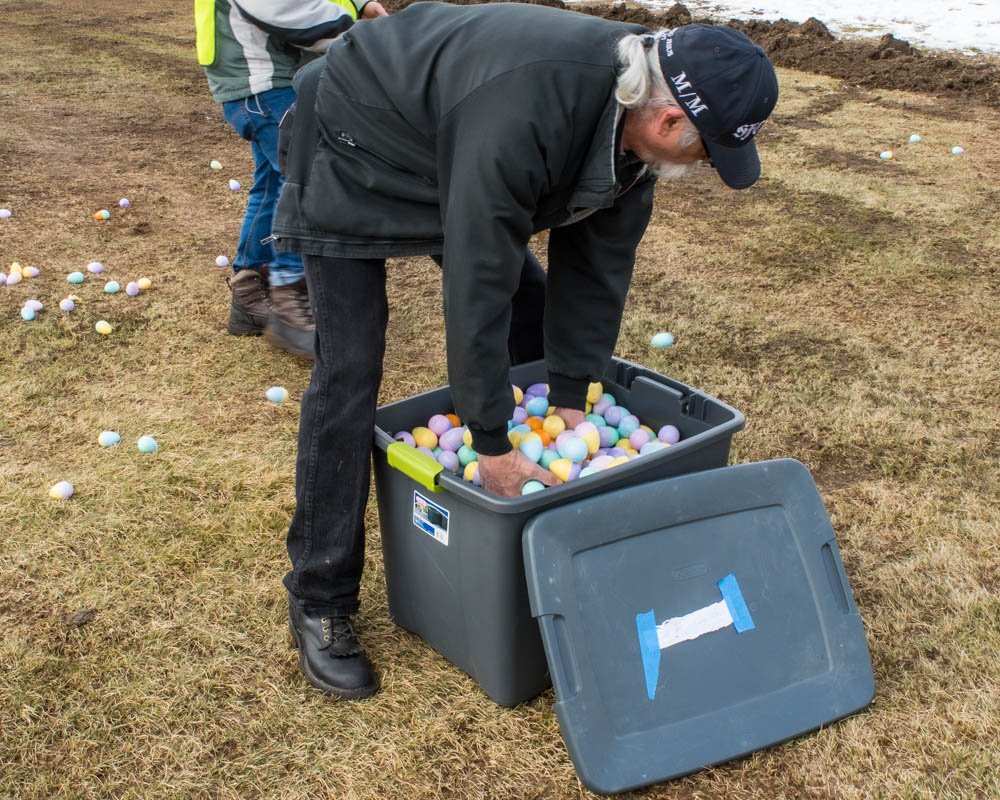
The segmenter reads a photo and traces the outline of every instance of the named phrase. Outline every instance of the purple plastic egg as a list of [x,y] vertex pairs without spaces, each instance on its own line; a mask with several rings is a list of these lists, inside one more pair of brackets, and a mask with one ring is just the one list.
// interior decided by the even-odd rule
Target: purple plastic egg
[[512,421],[516,424],[524,424],[529,415],[523,406],[515,406],[512,416]]
[[616,428],[610,426],[598,427],[598,432],[601,448],[607,448],[612,446],[619,440],[619,435]]
[[439,414],[435,414],[428,420],[427,427],[440,437],[445,432],[454,427],[450,420],[446,416]]
[[606,410],[612,406],[612,401],[603,395],[592,407],[592,412],[603,416]]
[[634,450],[639,451],[650,441],[651,437],[648,431],[640,428],[632,432],[629,437],[629,441]]
[[623,417],[627,415],[628,411],[623,407],[615,405],[609,407],[605,410],[603,415],[608,425],[617,427],[621,421]]
[[443,450],[457,453],[464,443],[465,428],[461,427],[455,428],[453,427],[443,432],[439,439],[439,444]]
[[530,397],[545,397],[548,393],[548,386],[544,383],[533,383],[524,390],[524,395],[526,399]]
[[669,444],[676,444],[680,439],[680,432],[678,428],[673,425],[667,424],[659,429],[657,438],[662,442]]
[[434,454],[433,450],[425,446],[418,446],[417,450],[436,460],[435,454]]
[[437,455],[437,461],[447,469],[453,472],[456,471],[459,465],[459,459],[456,452],[451,450],[444,449]]
[[401,431],[394,436],[395,440],[404,442],[406,444],[412,447],[416,447],[416,443],[414,438],[410,432],[406,431]]
[[131,296],[135,296],[139,294],[140,290],[138,284],[135,282],[129,282],[126,286],[125,291],[127,295]]
[[618,447],[613,447],[608,450],[608,455],[616,458],[628,455],[627,451],[622,448]]
[[607,455],[600,455],[594,457],[590,462],[589,466],[597,470],[603,470],[607,468],[610,463],[614,460],[614,457]]

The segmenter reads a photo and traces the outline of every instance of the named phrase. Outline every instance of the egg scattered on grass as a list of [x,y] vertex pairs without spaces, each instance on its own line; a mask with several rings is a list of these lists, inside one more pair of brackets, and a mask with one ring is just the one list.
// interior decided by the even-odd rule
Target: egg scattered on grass
[[158,443],[152,436],[144,435],[138,439],[137,446],[140,451],[144,453],[152,453],[158,449]]
[[662,348],[671,346],[674,342],[674,338],[672,334],[668,332],[659,332],[653,336],[650,343],[654,347]]
[[283,387],[275,386],[269,388],[265,393],[267,399],[273,403],[279,404],[284,402],[288,397],[288,391]]
[[220,170],[224,167],[220,162],[216,160],[212,160],[210,164],[210,168],[214,170]]
[[84,281],[84,276],[82,272],[78,271],[74,271],[67,276],[67,282],[73,284],[82,284]]
[[106,283],[104,287],[104,292],[107,293],[112,294],[116,293],[120,291],[120,284],[116,281],[113,280]]
[[922,141],[922,139],[919,135],[914,133],[909,138],[909,142],[912,143],[918,143]]
[[23,274],[24,277],[33,278],[39,276],[39,269],[33,266],[24,267]]
[[136,282],[139,289],[142,291],[149,290],[147,289],[151,288],[152,283],[150,279],[146,277],[142,277]]
[[74,491],[73,485],[67,481],[60,481],[52,486],[49,490],[48,495],[54,499],[67,499],[73,495]]
[[101,262],[93,261],[87,264],[87,271],[93,274],[98,274],[104,272],[104,266]]
[[128,208],[131,204],[128,198],[122,198],[119,202],[119,207],[124,208]]
[[127,295],[131,296],[135,296],[139,294],[140,290],[139,285],[135,282],[129,282],[126,286],[125,291]]
[[884,160],[891,160],[893,157],[893,152],[888,150],[880,153],[879,157]]
[[100,334],[104,335],[108,335],[112,333],[113,329],[111,325],[105,320],[99,320],[95,325],[95,330]]
[[20,316],[25,321],[30,321],[34,320],[36,316],[36,312],[31,308],[26,306],[21,309]]
[[0,286],[4,286],[7,282],[7,277],[6,273],[4,273],[0,272]]
[[110,219],[110,213],[107,209],[103,209],[94,213],[93,218],[98,221],[104,221]]
[[960,146],[954,146],[951,150],[952,155],[960,155],[964,153],[964,149]]
[[241,189],[241,185],[238,181],[234,179],[229,179],[229,188],[233,191],[238,191]]
[[228,257],[224,255],[219,255],[215,260],[216,265],[221,268],[227,267],[230,263]]
[[74,310],[75,304],[73,300],[67,297],[61,300],[59,304],[60,309],[65,312],[70,312]]
[[30,308],[34,311],[41,311],[44,307],[42,303],[36,299],[30,299],[25,302],[25,306]]
[[21,282],[21,272],[14,272],[6,276],[6,285],[15,285]]
[[119,444],[121,440],[121,436],[115,431],[105,430],[98,437],[98,443],[103,447],[110,447]]
[[13,213],[8,209],[4,208],[0,208],[0,219],[7,219],[11,217]]

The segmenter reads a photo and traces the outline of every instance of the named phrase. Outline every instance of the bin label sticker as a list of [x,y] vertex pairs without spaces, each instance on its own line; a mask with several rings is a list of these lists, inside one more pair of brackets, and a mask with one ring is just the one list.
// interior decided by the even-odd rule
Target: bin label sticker
[[418,491],[414,491],[413,522],[415,526],[446,546],[448,545],[448,529],[449,511],[433,502]]

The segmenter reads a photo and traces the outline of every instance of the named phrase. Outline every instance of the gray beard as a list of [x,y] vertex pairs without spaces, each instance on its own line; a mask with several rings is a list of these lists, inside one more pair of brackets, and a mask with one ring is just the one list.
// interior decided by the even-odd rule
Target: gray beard
[[675,164],[664,161],[654,161],[646,164],[648,169],[654,173],[660,180],[675,180],[684,178],[690,176],[699,165],[699,161],[688,164]]

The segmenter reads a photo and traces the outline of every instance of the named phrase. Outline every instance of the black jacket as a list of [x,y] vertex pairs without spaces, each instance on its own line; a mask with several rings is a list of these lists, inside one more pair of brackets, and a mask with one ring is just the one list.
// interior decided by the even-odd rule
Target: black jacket
[[511,298],[517,288],[526,245],[533,233],[550,228],[544,341],[552,404],[582,407],[587,382],[600,379],[614,349],[638,243],[651,215],[653,178],[639,163],[626,164],[617,154],[618,105],[613,96],[616,78],[615,44],[622,35],[647,29],[568,11],[517,3],[464,6],[418,2],[396,15],[358,24],[331,45],[324,60],[305,69],[297,79],[299,100],[283,189],[274,226],[278,249],[334,257],[373,258],[442,253],[448,365],[456,413],[472,428],[476,450],[493,455],[509,450],[505,427],[513,409],[506,348]]

